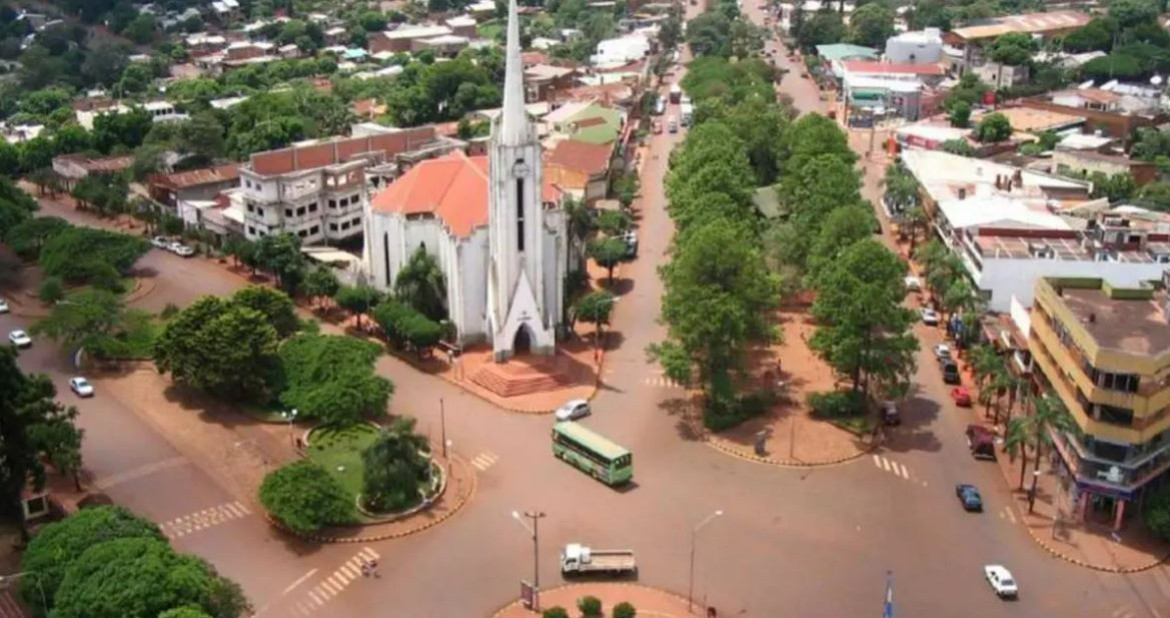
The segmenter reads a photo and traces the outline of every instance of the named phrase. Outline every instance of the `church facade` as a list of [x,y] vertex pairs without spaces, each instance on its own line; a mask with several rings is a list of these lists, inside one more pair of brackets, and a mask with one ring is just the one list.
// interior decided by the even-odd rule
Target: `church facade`
[[470,157],[461,152],[421,162],[371,199],[367,206],[365,268],[372,285],[392,291],[396,275],[419,248],[435,257],[446,278],[448,311],[462,344],[490,342],[497,362],[521,353],[554,354],[557,333],[564,311],[564,283],[568,268],[566,220],[560,207],[561,191],[544,182],[541,147],[532,122],[526,113],[516,2],[509,6],[503,110],[493,124],[487,156]]

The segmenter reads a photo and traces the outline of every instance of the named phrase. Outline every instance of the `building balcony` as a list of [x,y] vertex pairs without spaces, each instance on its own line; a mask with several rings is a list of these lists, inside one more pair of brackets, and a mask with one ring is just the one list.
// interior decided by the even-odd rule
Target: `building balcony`
[[1079,488],[1101,494],[1131,499],[1138,490],[1170,469],[1170,443],[1143,450],[1130,448],[1125,459],[1121,461],[1114,461],[1093,455],[1077,437],[1049,430],[1053,445],[1068,470],[1075,478]]

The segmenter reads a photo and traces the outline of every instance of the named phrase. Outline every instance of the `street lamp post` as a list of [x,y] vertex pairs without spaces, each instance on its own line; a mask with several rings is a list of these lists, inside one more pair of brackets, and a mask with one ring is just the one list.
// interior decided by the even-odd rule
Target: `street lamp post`
[[696,541],[697,534],[699,530],[716,518],[723,515],[723,510],[717,510],[709,515],[692,529],[690,555],[690,562],[688,592],[688,613],[693,607],[693,590],[695,563]]
[[[530,533],[533,541],[534,553],[534,567],[532,601],[532,609],[539,612],[539,554],[538,525],[539,519],[543,518],[546,514],[540,511],[526,511],[522,513],[517,511],[512,511],[512,517]],[[530,519],[532,523],[530,527],[523,519]]]
[[38,573],[32,572],[19,572],[9,575],[0,575],[0,590],[7,588],[10,583],[16,580],[29,576],[33,576],[36,583],[44,610],[48,609],[46,598],[40,578]]
[[298,410],[294,408],[292,410],[281,412],[281,417],[288,422],[288,429],[291,441],[295,449],[296,443],[295,436],[293,430],[293,424],[298,414]]

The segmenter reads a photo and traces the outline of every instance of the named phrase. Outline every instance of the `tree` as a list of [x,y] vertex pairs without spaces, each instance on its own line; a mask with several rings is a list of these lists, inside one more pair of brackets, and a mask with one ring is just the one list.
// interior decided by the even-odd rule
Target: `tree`
[[624,233],[630,228],[632,221],[630,215],[618,210],[605,210],[600,211],[596,219],[596,228],[608,236],[618,236]]
[[148,44],[154,37],[157,25],[153,16],[147,13],[142,13],[131,22],[123,32],[123,35],[140,45]]
[[70,227],[69,223],[58,217],[49,216],[28,219],[12,227],[4,237],[6,244],[15,252],[28,259],[37,259],[42,248],[47,241],[61,232]]
[[576,320],[583,322],[595,324],[597,331],[596,337],[599,342],[603,325],[608,324],[613,306],[617,299],[613,294],[607,291],[601,290],[592,292],[581,297],[574,303],[573,314]]
[[21,571],[37,574],[21,582],[21,594],[28,605],[42,615],[49,609],[41,606],[40,590],[44,590],[44,599],[52,601],[68,569],[87,549],[115,539],[126,538],[143,538],[163,540],[163,536],[156,525],[119,506],[98,506],[83,509],[63,520],[48,524],[31,540],[21,560]]
[[159,614],[159,618],[212,618],[210,615],[198,609],[190,607],[182,607],[178,608],[172,609]]
[[349,523],[355,519],[354,508],[349,496],[339,482],[322,467],[308,459],[302,459],[281,468],[267,475],[261,485],[259,492],[260,502],[269,513],[292,532],[301,535],[312,534],[329,525]]
[[833,155],[852,167],[858,157],[849,146],[846,134],[838,127],[835,121],[816,113],[804,114],[792,124],[784,136],[782,147],[785,171],[792,171],[802,169],[807,162],[822,155]]
[[613,609],[613,618],[636,618],[637,613],[635,607],[631,604],[627,602],[622,602],[615,605]]
[[1085,26],[1071,32],[1065,36],[1062,42],[1063,49],[1070,53],[1082,53],[1094,51],[1107,51],[1112,47],[1116,22],[1099,17],[1094,19]]
[[969,128],[971,112],[971,105],[966,101],[961,100],[956,102],[949,108],[949,119],[952,127],[961,128]]
[[155,618],[162,612],[179,607],[199,607],[216,616],[236,618],[251,609],[238,585],[219,576],[211,566],[199,558],[177,554],[165,541],[151,538],[132,537],[111,540],[91,547],[69,566],[54,599],[52,616],[63,618]]
[[398,298],[433,321],[447,319],[446,295],[447,288],[444,274],[436,259],[426,251],[425,247],[420,246],[411,256],[395,278],[395,293]]
[[289,233],[281,233],[262,237],[255,245],[255,260],[263,268],[274,274],[277,278],[278,286],[286,292],[291,294],[295,293],[305,270],[305,259],[301,251],[301,243],[298,237]]
[[789,220],[795,227],[797,234],[792,252],[803,266],[812,242],[818,237],[822,225],[830,213],[842,206],[861,204],[858,175],[851,164],[832,154],[822,154],[806,162],[798,168],[788,167],[789,173],[781,180],[780,191],[781,200],[789,212]]
[[1031,414],[1029,418],[1034,442],[1034,473],[1033,488],[1029,497],[1029,512],[1033,508],[1035,497],[1035,476],[1038,476],[1041,461],[1044,455],[1044,448],[1053,445],[1052,434],[1064,434],[1074,429],[1075,425],[1067,409],[1055,393],[1047,393],[1040,396],[1036,396],[1029,393],[1028,397],[1030,402]]
[[849,23],[849,38],[852,43],[859,45],[880,48],[884,47],[887,39],[895,34],[894,25],[894,11],[882,2],[871,2],[857,8],[850,16]]
[[281,403],[288,408],[295,408],[305,418],[318,420],[326,424],[345,425],[380,416],[385,413],[393,388],[392,383],[374,373],[374,364],[379,352],[379,345],[367,341],[346,337],[311,334],[305,333],[288,340],[280,348],[281,383],[276,385]]
[[597,597],[588,595],[578,599],[577,605],[584,618],[600,618],[604,616],[602,602]]
[[1159,4],[1150,0],[1112,0],[1108,6],[1108,16],[1116,22],[1119,28],[1125,29],[1156,20],[1160,12]]
[[169,372],[176,382],[201,390],[236,399],[263,397],[268,376],[277,365],[277,332],[262,313],[215,297],[206,296],[200,299],[171,319],[155,343],[155,363],[161,373]]
[[941,150],[948,153],[966,157],[976,157],[977,151],[970,143],[963,139],[952,139],[944,141],[941,145]]
[[812,243],[807,261],[807,273],[810,280],[815,280],[818,274],[855,243],[871,237],[875,221],[872,209],[861,205],[854,204],[840,207],[833,210],[826,216],[816,237]]
[[45,278],[42,282],[38,290],[38,299],[45,304],[54,304],[61,300],[65,297],[64,287],[60,278],[51,276]]
[[560,606],[556,606],[546,609],[542,613],[542,618],[571,618],[567,610]]
[[282,292],[261,286],[250,286],[236,292],[231,298],[232,303],[255,310],[264,316],[269,324],[274,328],[279,338],[285,338],[295,333],[300,327],[300,322],[296,314],[295,306],[291,298]]
[[839,42],[846,38],[846,27],[840,14],[832,11],[819,11],[810,18],[806,18],[801,28],[796,34],[796,41],[800,48],[806,51],[811,51],[818,45]]
[[372,287],[368,286],[347,286],[343,285],[337,291],[333,297],[338,306],[356,315],[358,330],[362,328],[362,317],[382,301],[382,294]]
[[38,207],[36,202],[8,178],[0,175],[0,238],[7,238],[8,232],[17,225],[31,218]]
[[1090,179],[1093,183],[1092,198],[1106,197],[1111,202],[1117,202],[1127,200],[1137,193],[1138,188],[1134,177],[1129,173],[1122,173],[1110,175],[1098,171],[1090,175]]
[[1035,49],[1035,44],[1030,34],[1014,32],[999,36],[991,45],[989,51],[989,58],[993,61],[1004,65],[1017,66],[1026,64],[1030,61]]
[[984,117],[975,128],[973,132],[974,139],[984,143],[995,143],[1009,140],[1012,134],[1012,128],[1010,122],[1006,116],[1001,113],[995,112]]
[[976,380],[976,385],[982,390],[984,384],[994,375],[1003,368],[1003,360],[993,346],[985,344],[975,346],[971,351],[970,356],[970,362],[973,369]]
[[915,367],[914,354],[918,348],[917,341],[909,330],[915,319],[912,312],[901,305],[905,292],[905,264],[877,241],[867,239],[855,243],[825,269],[814,282],[817,297],[810,312],[822,325],[809,341],[809,346],[838,372],[851,378],[853,392],[867,393],[871,378],[882,384],[896,384],[908,381]]
[[1170,538],[1170,488],[1163,486],[1145,496],[1142,508],[1142,519],[1148,529],[1157,537],[1163,539]]
[[303,285],[303,292],[311,298],[316,299],[327,298],[331,298],[337,293],[340,288],[340,283],[332,268],[326,265],[320,265],[309,272]]
[[68,301],[55,303],[47,316],[35,324],[31,329],[34,334],[43,335],[60,342],[71,348],[84,345],[107,337],[123,323],[126,304],[120,295],[105,290],[95,289],[86,289],[71,295]]
[[1170,183],[1163,181],[1156,181],[1143,186],[1138,195],[1137,201],[1139,205],[1154,210],[1162,212],[1170,212]]
[[177,146],[181,151],[190,153],[209,161],[223,156],[226,151],[225,130],[223,126],[215,115],[205,112],[196,115],[179,126],[179,133]]
[[602,267],[607,269],[607,280],[611,285],[613,281],[613,272],[616,266],[626,257],[628,249],[626,243],[623,239],[615,237],[606,237],[592,242],[589,246],[589,255]]
[[568,196],[562,204],[562,208],[566,222],[567,237],[566,242],[567,246],[566,253],[579,264],[583,263],[584,257],[585,240],[593,230],[594,224],[593,210],[584,201]]
[[398,334],[413,349],[421,356],[425,354],[442,340],[443,330],[442,325],[413,310],[405,319],[399,321],[395,327]]
[[44,375],[25,375],[16,364],[17,353],[14,347],[0,348],[0,443],[3,447],[0,459],[0,513],[16,519],[20,522],[22,535],[26,540],[28,532],[23,518],[22,497],[27,487],[38,491],[44,487],[46,473],[45,466],[46,461],[53,463],[63,473],[76,473],[80,466],[80,445],[82,434],[73,424],[77,412],[72,408],[65,408],[55,401],[56,391],[51,381]]
[[731,55],[731,20],[725,15],[717,11],[710,10],[701,14],[687,23],[686,39],[692,51],[696,57],[712,55],[716,56],[727,57]]
[[1023,491],[1027,466],[1027,445],[1031,435],[1031,418],[1022,416],[1014,418],[1008,422],[1005,432],[1004,449],[1014,461],[1017,456],[1021,458],[1021,465],[1018,489]]
[[114,232],[83,227],[68,227],[45,241],[40,253],[39,264],[46,275],[58,277],[66,282],[76,284],[92,284],[117,291],[121,284],[120,279],[148,249],[149,245],[144,239]]
[[429,446],[425,437],[414,433],[415,418],[399,418],[389,427],[383,429],[373,443],[361,454],[363,463],[363,482],[362,497],[364,505],[378,512],[389,512],[400,511],[419,503],[422,498],[421,491],[428,489],[432,479],[433,468],[428,454]]

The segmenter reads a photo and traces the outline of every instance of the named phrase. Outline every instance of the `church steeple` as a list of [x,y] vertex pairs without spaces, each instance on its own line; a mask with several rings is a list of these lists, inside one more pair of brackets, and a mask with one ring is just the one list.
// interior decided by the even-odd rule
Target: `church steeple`
[[523,65],[520,42],[520,24],[517,5],[517,0],[509,0],[506,49],[506,62],[503,97],[503,106],[497,136],[500,144],[508,146],[518,146],[530,143],[534,140],[531,123],[525,108],[525,93],[523,79]]

